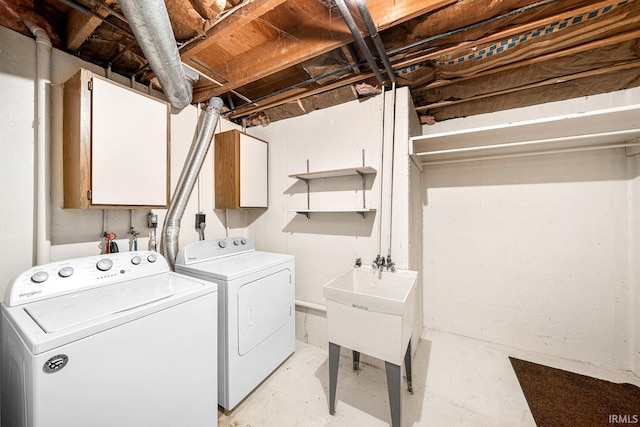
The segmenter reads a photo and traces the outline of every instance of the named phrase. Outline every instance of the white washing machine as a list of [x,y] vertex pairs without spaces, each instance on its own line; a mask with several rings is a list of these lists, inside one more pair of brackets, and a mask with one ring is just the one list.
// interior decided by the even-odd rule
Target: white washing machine
[[1,398],[3,427],[152,427],[211,426],[217,424],[217,342],[209,338],[217,333],[217,288],[215,284],[173,273],[162,256],[154,252],[123,252],[51,263],[33,268],[20,275],[8,289],[2,308]]
[[255,388],[286,359],[295,352],[295,276],[294,257],[290,255],[256,251],[252,242],[244,238],[227,238],[215,240],[207,240],[191,243],[179,252],[176,262],[176,271],[203,280],[209,280],[218,284],[219,293],[218,320],[218,375],[219,379],[218,402],[224,409],[231,410]]

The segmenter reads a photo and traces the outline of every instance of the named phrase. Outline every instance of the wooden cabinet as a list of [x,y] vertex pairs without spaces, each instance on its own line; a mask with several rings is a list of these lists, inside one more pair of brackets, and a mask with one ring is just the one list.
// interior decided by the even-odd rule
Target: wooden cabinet
[[169,161],[170,121],[170,104],[113,82],[86,70],[81,70],[64,84],[63,141],[64,208],[163,208],[168,206],[170,192]]
[[266,208],[268,205],[268,177],[267,173],[268,155],[268,143],[236,130],[230,130],[216,135],[214,148],[215,192],[215,209]]

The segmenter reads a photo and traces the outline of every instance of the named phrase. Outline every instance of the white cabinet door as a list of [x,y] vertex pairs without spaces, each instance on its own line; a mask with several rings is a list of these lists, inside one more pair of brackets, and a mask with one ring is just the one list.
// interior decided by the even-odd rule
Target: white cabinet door
[[92,123],[91,150],[92,172],[91,179],[92,201],[93,205],[118,205],[161,206],[167,204],[167,128],[167,105],[150,97],[139,94],[98,78],[93,78],[92,101]]
[[267,168],[268,163],[267,156],[268,144],[262,141],[240,132],[240,207],[268,207]]

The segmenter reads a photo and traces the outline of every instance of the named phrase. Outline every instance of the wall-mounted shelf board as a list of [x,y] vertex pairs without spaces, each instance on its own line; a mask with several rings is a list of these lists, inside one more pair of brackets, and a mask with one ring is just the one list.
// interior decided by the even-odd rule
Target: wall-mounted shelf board
[[293,212],[307,216],[308,219],[311,213],[356,213],[361,215],[365,218],[367,213],[375,213],[377,209],[298,209],[296,210],[292,210],[289,212]]
[[313,172],[308,172],[289,175],[290,178],[294,178],[302,180],[309,180],[326,178],[363,175],[375,174],[378,172],[374,168],[366,166],[362,166],[360,167],[348,168],[340,169],[328,170]]
[[417,136],[410,139],[410,154],[417,164],[426,165],[497,158],[504,158],[536,154],[546,154],[633,146],[640,145],[640,105],[628,106],[531,120]]

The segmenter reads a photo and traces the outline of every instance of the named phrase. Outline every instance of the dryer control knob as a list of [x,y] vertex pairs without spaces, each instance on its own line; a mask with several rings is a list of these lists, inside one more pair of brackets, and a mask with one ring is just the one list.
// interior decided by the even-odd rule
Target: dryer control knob
[[59,270],[58,275],[63,278],[65,278],[69,277],[74,274],[74,270],[72,267],[68,266],[66,267],[64,267]]
[[45,271],[38,271],[31,276],[31,281],[34,283],[41,283],[47,280],[49,276]]
[[148,254],[147,260],[151,263],[155,263],[157,260],[157,256],[154,254],[150,254],[149,256]]
[[240,243],[240,241],[238,240],[234,240],[233,242],[235,246],[238,246]]
[[132,257],[131,262],[134,265],[139,265],[141,262],[141,257],[136,255],[137,256]]
[[218,240],[218,246],[221,248],[225,248],[226,246],[226,242],[224,240],[220,240],[219,242]]
[[104,258],[99,260],[96,264],[96,268],[101,271],[107,271],[112,268],[113,264],[112,260],[108,258]]
[[241,239],[241,244],[244,245],[248,242],[244,239]]

